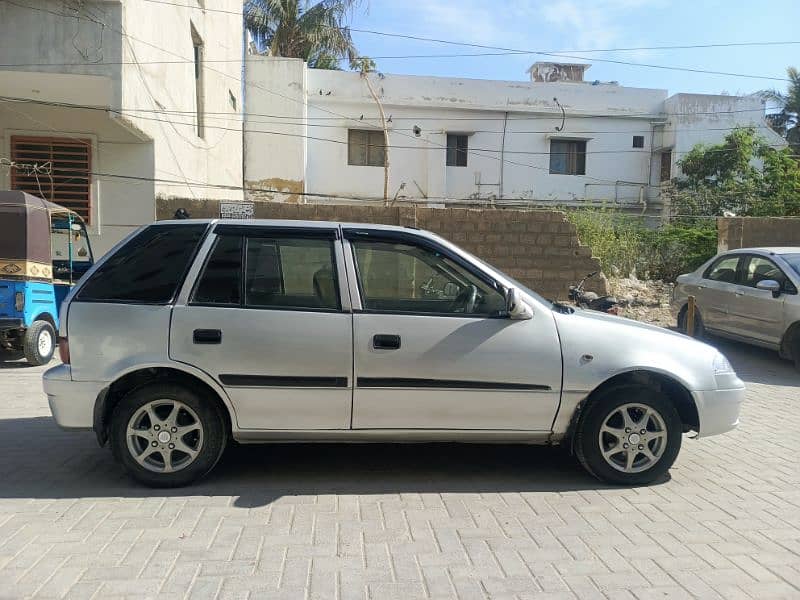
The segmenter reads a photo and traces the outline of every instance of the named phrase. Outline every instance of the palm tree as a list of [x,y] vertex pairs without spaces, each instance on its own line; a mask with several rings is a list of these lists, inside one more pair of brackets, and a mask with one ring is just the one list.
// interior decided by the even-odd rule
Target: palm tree
[[340,60],[346,58],[353,64],[358,55],[346,22],[362,0],[323,0],[313,3],[308,0],[245,0],[244,11],[246,26],[261,47],[267,47],[273,56],[303,58],[311,68],[338,69]]
[[770,127],[786,139],[790,146],[796,153],[800,152],[800,71],[794,67],[788,67],[787,72],[789,83],[787,92],[783,93],[777,90],[767,90],[761,93],[762,97],[777,104],[781,111],[767,116]]

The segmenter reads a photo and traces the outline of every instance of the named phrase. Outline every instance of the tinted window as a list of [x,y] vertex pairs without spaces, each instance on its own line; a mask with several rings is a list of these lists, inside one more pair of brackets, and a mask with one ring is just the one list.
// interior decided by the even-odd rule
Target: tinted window
[[198,283],[192,299],[193,303],[228,305],[239,305],[241,301],[242,243],[242,238],[238,236],[220,236],[217,241]]
[[184,225],[155,225],[147,228],[126,243],[97,270],[81,289],[76,298],[78,300],[156,304],[168,303],[172,300],[188,268],[206,228],[206,224],[188,224]]
[[705,278],[717,281],[729,283],[735,283],[737,278],[737,272],[740,256],[729,256],[718,259],[704,274]]
[[260,308],[281,308],[338,310],[340,306],[336,275],[333,242],[329,240],[285,238],[247,238],[245,290],[245,303],[247,307]]
[[364,308],[368,310],[440,314],[467,314],[475,316],[495,316],[505,312],[505,300],[503,294],[457,263],[437,252],[405,243],[353,241],[353,246],[357,264]]

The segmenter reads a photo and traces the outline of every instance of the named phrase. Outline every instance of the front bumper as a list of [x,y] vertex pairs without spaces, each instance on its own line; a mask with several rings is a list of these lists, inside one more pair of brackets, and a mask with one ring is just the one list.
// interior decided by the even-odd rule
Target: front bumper
[[43,380],[43,387],[48,399],[50,409],[57,424],[64,429],[92,430],[94,408],[97,397],[106,384],[99,382],[80,382],[71,380],[71,369],[69,365],[62,364],[51,368],[44,373]]
[[739,423],[739,417],[741,405],[744,400],[746,391],[742,383],[742,386],[729,389],[723,389],[707,391],[695,391],[693,394],[698,411],[700,425],[697,437],[706,437],[727,432],[737,427]]

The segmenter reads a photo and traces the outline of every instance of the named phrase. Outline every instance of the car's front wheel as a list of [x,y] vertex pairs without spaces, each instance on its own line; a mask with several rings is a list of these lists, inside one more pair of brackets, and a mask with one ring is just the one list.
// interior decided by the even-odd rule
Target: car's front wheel
[[612,388],[591,399],[580,418],[575,434],[575,451],[581,463],[591,474],[606,482],[625,485],[639,485],[653,482],[665,474],[673,464],[679,452],[682,438],[682,424],[677,411],[668,397],[656,389],[638,385],[625,385]]
[[134,479],[151,487],[176,487],[186,485],[208,473],[218,461],[226,445],[228,435],[224,420],[217,403],[186,387],[169,383],[158,383],[143,386],[123,397],[113,411],[109,432],[113,453]]

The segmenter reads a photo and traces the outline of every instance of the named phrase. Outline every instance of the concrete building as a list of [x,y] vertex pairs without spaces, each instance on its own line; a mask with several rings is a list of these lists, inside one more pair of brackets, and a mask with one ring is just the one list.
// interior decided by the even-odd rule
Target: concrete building
[[246,62],[248,93],[245,114],[245,180],[249,198],[302,202],[382,202],[384,186],[382,109],[389,138],[389,199],[462,204],[496,202],[554,205],[609,202],[653,213],[659,212],[661,183],[677,175],[677,160],[697,142],[716,143],[737,125],[753,125],[773,144],[784,142],[766,126],[763,103],[756,96],[741,97],[679,94],[668,98],[667,90],[634,88],[583,79],[588,65],[537,63],[529,69],[530,82],[370,74],[365,78],[357,73],[308,69],[301,60],[249,55]]
[[208,197],[237,200],[242,198],[241,72],[242,38],[241,0],[215,0],[214,11],[205,11],[205,0],[165,3],[142,0],[92,1],[56,0],[26,0],[20,3],[0,3],[0,146],[0,188],[20,188],[76,210],[87,219],[96,254],[102,254],[131,229],[156,218],[156,199],[175,197],[197,199]]

